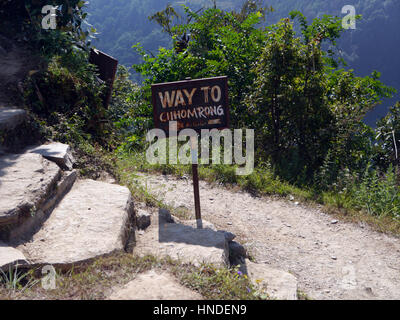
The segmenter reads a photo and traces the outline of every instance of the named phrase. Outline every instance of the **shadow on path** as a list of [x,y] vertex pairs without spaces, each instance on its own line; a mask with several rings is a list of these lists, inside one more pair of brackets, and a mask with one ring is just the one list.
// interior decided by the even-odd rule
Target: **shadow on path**
[[213,247],[221,249],[225,248],[227,244],[224,231],[215,231],[207,227],[200,229],[195,228],[196,222],[193,223],[194,226],[177,223],[173,223],[169,222],[167,217],[159,212],[159,243],[182,243],[192,245],[207,247]]

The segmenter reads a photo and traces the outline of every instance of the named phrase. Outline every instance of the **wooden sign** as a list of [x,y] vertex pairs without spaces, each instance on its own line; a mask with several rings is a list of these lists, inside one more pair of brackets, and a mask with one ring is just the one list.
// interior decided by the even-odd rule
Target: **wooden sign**
[[[229,112],[228,87],[227,76],[219,77],[195,80],[188,80],[176,82],[157,84],[152,85],[152,92],[153,112],[155,127],[164,131],[167,137],[173,136],[169,131],[169,124],[173,121],[177,121],[177,133],[184,129],[193,129],[199,132],[203,129],[221,129],[229,128]],[[203,228],[201,214],[198,169],[198,164],[194,163],[192,165],[195,211],[198,229]],[[192,147],[192,155],[198,152]]]
[[228,89],[227,76],[212,78],[165,83],[152,85],[152,92],[154,123],[156,128],[164,130],[167,136],[170,136],[169,131],[169,122],[176,121],[178,125],[178,132],[187,128],[193,129],[199,132],[202,129],[222,129],[229,128],[229,118]]
[[118,64],[118,60],[96,49],[91,49],[89,58],[89,62],[97,66],[99,73],[99,78],[106,83],[106,91],[104,97],[104,107],[108,108],[112,95],[113,86],[117,70]]

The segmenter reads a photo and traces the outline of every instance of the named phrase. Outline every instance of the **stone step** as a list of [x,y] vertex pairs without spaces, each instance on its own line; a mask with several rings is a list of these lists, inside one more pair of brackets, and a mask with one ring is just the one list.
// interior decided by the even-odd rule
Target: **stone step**
[[27,117],[27,113],[25,110],[6,107],[0,107],[0,131],[10,131],[20,125],[25,121]]
[[[62,174],[61,170],[56,164],[45,159],[41,155],[30,153],[24,154],[7,154],[0,157],[0,226],[13,224],[17,224],[28,218],[41,208],[56,187],[61,178]],[[0,229],[0,237],[4,234]]]
[[63,172],[60,180],[57,184],[56,188],[51,192],[46,200],[41,207],[37,210],[27,219],[20,223],[9,231],[8,241],[15,244],[22,243],[27,239],[31,239],[32,235],[39,231],[39,230],[43,224],[47,219],[55,207],[67,193],[71,188],[75,182],[77,178],[77,173],[75,170],[70,172]]
[[47,217],[55,206],[70,189],[76,180],[77,175],[75,171],[62,171],[61,169],[72,169],[73,160],[70,148],[68,145],[57,143],[50,143],[52,144],[28,148],[23,154],[0,154],[0,239],[10,242],[14,242],[20,238],[30,237]]
[[278,300],[297,300],[298,298],[297,294],[298,286],[297,278],[293,275],[285,271],[274,269],[264,264],[260,264],[254,263],[247,259],[246,259],[245,263],[241,265],[241,270],[244,274],[248,275],[253,284],[259,292],[267,294],[270,298]]
[[22,251],[33,265],[45,265],[49,264],[62,268],[66,268],[89,261],[94,258],[110,254],[114,252],[128,249],[130,243],[135,240],[135,215],[133,201],[130,192],[126,187],[90,180],[76,181],[69,193],[64,197],[38,232],[32,237],[31,241],[19,246],[18,249]]
[[136,245],[134,249],[134,253],[139,256],[151,255],[162,258],[167,257],[186,263],[191,263],[198,267],[203,263],[207,263],[222,267],[229,265],[229,247],[227,239],[223,232],[218,232],[212,224],[203,220],[203,229],[197,229],[197,221],[179,221],[175,218],[168,217],[161,208],[158,216],[153,217],[154,221],[148,229],[138,237]]
[[158,272],[154,270],[147,271],[149,272],[138,275],[135,280],[130,282],[122,288],[114,289],[114,291],[109,298],[109,300],[184,300],[203,300],[202,296],[198,293],[191,290],[181,285],[174,276],[166,272]]
[[25,257],[22,252],[2,242],[0,242],[0,270],[3,270],[5,273],[11,266],[11,268],[17,265],[22,264],[24,265],[28,263],[26,258]]
[[69,145],[64,144],[56,142],[52,142],[54,143],[45,144],[37,147],[29,148],[27,152],[39,154],[49,160],[54,162],[59,165],[61,169],[66,170],[72,170],[75,161],[72,155],[71,149]]

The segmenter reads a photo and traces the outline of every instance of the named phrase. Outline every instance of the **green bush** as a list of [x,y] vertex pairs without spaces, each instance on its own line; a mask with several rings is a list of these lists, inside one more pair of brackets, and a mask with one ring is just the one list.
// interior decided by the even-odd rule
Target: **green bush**
[[385,174],[381,175],[375,170],[371,170],[368,168],[361,180],[360,184],[354,185],[351,191],[354,198],[355,205],[360,208],[366,210],[369,214],[377,216],[390,216],[396,218],[400,218],[400,197],[399,188],[397,184],[395,171],[391,165]]
[[40,71],[32,75],[25,82],[25,92],[24,94],[25,102],[34,113],[41,119],[45,119],[44,124],[51,128],[49,138],[58,140],[76,145],[85,140],[90,140],[92,136],[102,140],[103,138],[105,127],[103,123],[105,116],[105,111],[102,98],[104,85],[98,80],[95,69],[85,61],[85,54],[79,60],[84,63],[79,64],[79,68],[75,67],[74,71],[62,57],[56,56],[52,58],[46,70]]

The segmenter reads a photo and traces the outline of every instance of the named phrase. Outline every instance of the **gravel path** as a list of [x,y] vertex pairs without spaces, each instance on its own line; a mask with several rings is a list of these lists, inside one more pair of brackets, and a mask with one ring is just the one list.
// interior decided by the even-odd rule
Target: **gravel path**
[[[272,267],[291,272],[299,279],[299,289],[314,299],[400,299],[400,239],[375,232],[364,226],[336,221],[330,216],[315,208],[308,208],[293,202],[268,198],[256,198],[245,192],[234,192],[220,186],[213,186],[201,180],[200,185],[200,193],[203,219],[212,222],[220,229],[235,233],[241,243],[246,246],[257,262],[267,264]],[[135,180],[151,193],[164,202],[175,207],[185,207],[194,213],[193,192],[191,179],[179,179],[174,177],[140,174]]]

